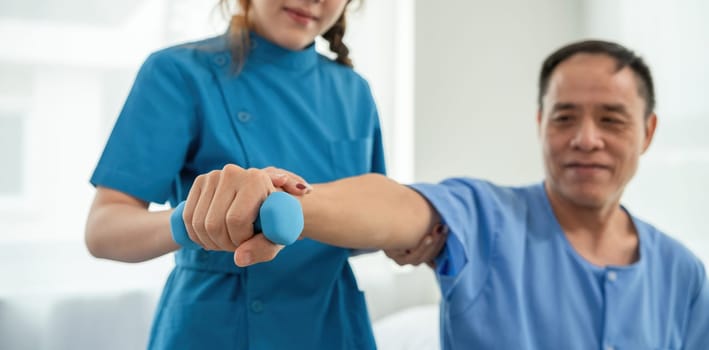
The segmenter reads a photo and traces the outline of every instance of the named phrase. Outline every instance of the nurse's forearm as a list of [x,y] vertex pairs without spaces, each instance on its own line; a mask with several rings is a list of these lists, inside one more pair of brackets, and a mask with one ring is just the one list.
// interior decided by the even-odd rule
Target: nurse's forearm
[[424,198],[415,191],[384,176],[375,174],[369,174],[314,186],[311,193],[301,197],[305,219],[304,236],[333,245],[351,248],[372,248],[385,249],[398,248],[403,249],[413,247],[440,221],[438,214]]
[[87,221],[85,238],[87,247],[92,255],[96,257],[127,262],[140,262],[152,259],[176,250],[180,247],[172,240],[169,224],[170,211],[150,212],[141,204],[126,202],[104,201],[101,195],[97,195]]

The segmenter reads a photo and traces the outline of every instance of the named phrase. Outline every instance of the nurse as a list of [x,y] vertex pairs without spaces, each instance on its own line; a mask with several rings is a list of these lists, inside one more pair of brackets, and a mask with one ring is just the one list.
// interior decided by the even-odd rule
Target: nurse
[[[685,246],[634,215],[620,203],[622,193],[636,172],[640,156],[649,148],[657,125],[652,77],[644,61],[624,47],[607,41],[583,41],[560,48],[544,61],[540,76],[537,120],[546,174],[544,182],[522,187],[503,187],[480,179],[456,178],[433,184],[403,186],[380,175],[365,175],[314,186],[312,191],[301,199],[305,216],[304,236],[344,247],[401,249],[414,244],[435,225],[445,224],[449,231],[447,241],[436,260],[436,272],[442,293],[441,320],[442,349],[709,349],[709,285],[703,264]],[[264,179],[267,175],[230,166],[211,176],[231,185],[193,194],[207,202],[219,197],[233,198],[238,207],[214,207],[211,215],[220,216],[247,213],[284,182],[272,169],[273,185],[266,178],[260,192],[241,189],[244,184]],[[259,239],[249,239],[236,249],[237,262],[244,266],[269,259],[279,248]],[[237,236],[248,239],[248,231]]]
[[[149,202],[177,204],[185,199],[196,176],[231,164],[259,168],[271,165],[291,169],[313,182],[325,182],[360,174],[385,172],[380,123],[368,83],[354,71],[343,40],[347,0],[239,0],[240,13],[233,16],[227,34],[158,51],[149,56],[141,68],[90,181],[97,189],[87,221],[85,238],[88,249],[96,257],[129,262],[145,261],[177,250],[176,265],[166,283],[152,326],[149,349],[374,349],[375,345],[365,304],[347,260],[351,251],[306,239],[296,242],[271,262],[245,268],[235,266],[233,252],[240,243],[235,237],[212,241],[204,234],[208,229],[225,232],[225,221],[193,221],[188,228],[203,249],[188,252],[171,240],[168,211],[148,212]],[[327,40],[336,57],[332,60],[317,53],[313,43],[318,35]],[[293,191],[307,190],[304,181],[285,186]]]

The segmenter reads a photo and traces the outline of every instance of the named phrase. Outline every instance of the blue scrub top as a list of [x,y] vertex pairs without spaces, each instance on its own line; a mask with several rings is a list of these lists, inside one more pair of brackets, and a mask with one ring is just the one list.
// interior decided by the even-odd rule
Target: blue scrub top
[[597,267],[578,255],[567,240],[553,212],[542,183],[527,187],[500,187],[487,182],[469,179],[451,179],[438,184],[418,184],[412,186],[434,206],[449,229],[450,234],[443,252],[437,259],[437,276],[442,293],[441,316],[442,349],[694,349],[709,349],[709,287],[703,265],[688,249],[650,225],[631,216],[639,236],[640,259],[633,265]]
[[[252,50],[241,72],[234,75],[226,36],[169,48],[152,54],[142,66],[91,180],[92,184],[115,189],[149,202],[176,204],[185,199],[195,177],[231,163],[246,167],[276,166],[290,170],[315,183],[371,172],[384,173],[385,169],[378,115],[368,84],[352,70],[318,54],[313,45],[301,51],[289,51],[252,34]],[[179,250],[176,255],[176,265],[166,284],[154,322],[149,348],[157,349],[371,349],[375,347],[366,307],[347,260],[350,251],[305,239],[287,247],[271,262],[242,269],[234,265],[232,253]]]

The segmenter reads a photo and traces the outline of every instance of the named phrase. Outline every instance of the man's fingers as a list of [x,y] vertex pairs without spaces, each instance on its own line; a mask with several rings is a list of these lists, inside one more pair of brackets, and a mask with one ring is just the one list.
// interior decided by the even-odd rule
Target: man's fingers
[[439,255],[445,244],[447,240],[447,236],[448,230],[446,225],[442,225],[439,227],[437,227],[432,235],[433,242],[431,244],[428,250],[429,254],[423,258],[427,265],[433,269],[436,267],[435,262],[435,258]]
[[433,242],[433,238],[431,234],[427,234],[423,239],[417,247],[411,251],[408,255],[406,259],[408,263],[417,266],[426,261],[431,254],[431,246]]
[[400,258],[407,256],[410,252],[410,250],[400,249],[390,249],[388,250],[384,250],[386,256],[393,259]]
[[262,234],[257,234],[250,239],[244,242],[236,249],[234,257],[235,264],[238,266],[243,267],[262,262],[265,262],[273,260],[284,246],[276,244],[270,241]]
[[386,255],[400,265],[420,265],[421,263],[425,263],[430,266],[435,266],[433,261],[440,252],[444,245],[447,237],[447,226],[438,223],[433,229],[433,232],[424,236],[416,247],[409,249],[399,249],[385,250]]
[[391,259],[395,261],[398,265],[403,266],[412,264],[416,261],[413,258],[412,252],[415,250],[411,249],[397,249],[395,250],[385,250],[385,254]]

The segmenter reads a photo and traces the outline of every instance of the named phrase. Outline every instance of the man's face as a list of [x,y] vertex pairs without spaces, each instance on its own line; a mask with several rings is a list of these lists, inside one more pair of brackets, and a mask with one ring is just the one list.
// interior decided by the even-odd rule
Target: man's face
[[656,115],[645,118],[645,100],[638,94],[638,83],[632,70],[626,67],[617,72],[615,59],[603,54],[576,54],[559,64],[551,75],[547,91],[542,101],[543,106],[537,118],[542,145],[548,186],[551,194],[580,207],[597,208],[615,204],[619,201],[625,187],[636,171],[640,155],[647,149],[654,133],[656,122]]

